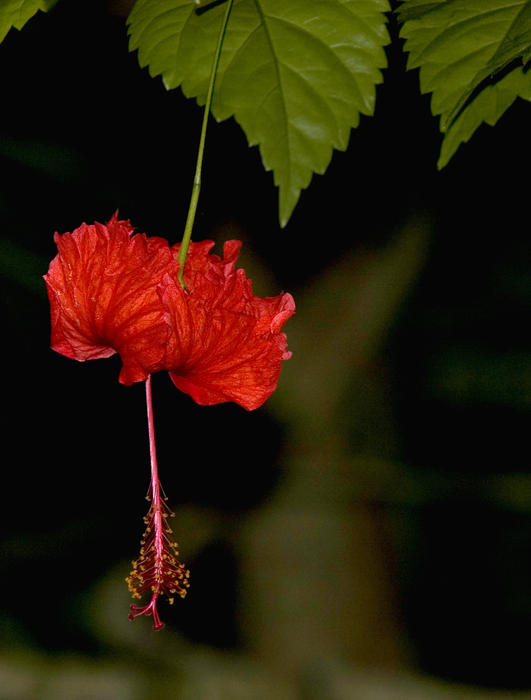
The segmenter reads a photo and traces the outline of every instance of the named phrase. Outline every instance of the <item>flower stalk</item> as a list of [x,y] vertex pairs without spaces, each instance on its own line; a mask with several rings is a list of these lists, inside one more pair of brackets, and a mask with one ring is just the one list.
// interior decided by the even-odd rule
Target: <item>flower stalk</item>
[[192,192],[187,218],[179,252],[178,260],[180,267],[178,275],[178,279],[182,287],[185,288],[184,277],[184,270],[193,228],[201,186],[201,176],[205,145],[208,120],[212,102],[217,71],[223,43],[229,18],[234,0],[228,0],[227,7],[223,19],[213,60],[205,105],[204,111]]

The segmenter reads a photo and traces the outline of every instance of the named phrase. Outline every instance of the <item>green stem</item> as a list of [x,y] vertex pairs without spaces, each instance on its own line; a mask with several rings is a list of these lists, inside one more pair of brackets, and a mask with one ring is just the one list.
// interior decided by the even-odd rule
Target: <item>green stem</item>
[[184,279],[184,269],[196,213],[201,185],[201,173],[206,137],[208,119],[212,101],[216,76],[223,42],[229,18],[233,3],[233,0],[229,0],[227,6],[221,27],[212,66],[204,112],[194,179],[192,193],[184,232],[180,247],[178,259],[180,266],[178,277],[182,287],[185,288]]

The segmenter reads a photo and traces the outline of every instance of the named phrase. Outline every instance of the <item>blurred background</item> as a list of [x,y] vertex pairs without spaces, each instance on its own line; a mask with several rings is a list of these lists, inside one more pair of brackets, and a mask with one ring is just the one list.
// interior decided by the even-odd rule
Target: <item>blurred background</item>
[[3,377],[3,463],[1,529],[0,699],[180,699],[349,700],[531,697],[529,630],[531,626],[531,480],[529,454],[531,394],[529,192],[529,104],[517,102],[494,129],[483,126],[442,173],[435,169],[441,139],[426,96],[419,95],[417,72],[406,73],[396,25],[374,119],[362,118],[346,153],[336,153],[327,174],[315,177],[285,230],[278,228],[276,188],[234,120],[210,125],[195,238],[243,239],[242,262],[261,297],[289,290],[296,298],[298,314],[285,325],[293,358],[284,366],[279,389],[262,409],[249,414],[233,404],[204,408],[178,392],[164,373],[154,378],[153,391],[161,480],[176,515],[172,527],[192,576],[188,598],[160,609],[167,628],[155,634],[147,617],[128,622],[129,595],[125,582],[142,533],[149,473],[143,386],[123,387],[118,382],[119,358],[77,364],[49,350],[49,311],[42,277],[55,253],[53,232],[73,231],[81,222],[107,221],[116,209],[141,231],[178,242],[186,219],[202,111],[178,92],[168,93],[128,52],[124,18],[131,2],[63,1],[48,15],[40,13],[20,32],[12,30],[0,47],[2,109],[0,115],[0,264]]

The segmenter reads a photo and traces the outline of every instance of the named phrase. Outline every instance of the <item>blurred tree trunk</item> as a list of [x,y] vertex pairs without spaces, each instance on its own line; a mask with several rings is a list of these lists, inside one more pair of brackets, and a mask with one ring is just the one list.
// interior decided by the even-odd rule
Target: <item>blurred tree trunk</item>
[[284,477],[272,500],[261,509],[252,513],[240,534],[239,542],[242,567],[241,622],[248,648],[278,670],[301,672],[316,664],[339,660],[359,666],[395,667],[404,663],[408,650],[402,631],[382,512],[370,497],[374,475],[370,473],[370,464],[394,451],[394,429],[387,401],[385,379],[373,364],[399,309],[424,263],[429,229],[425,221],[416,219],[408,221],[396,238],[382,251],[352,254],[328,269],[315,284],[297,299],[297,315],[289,322],[289,345],[295,356],[285,366],[278,391],[269,406],[288,429],[283,460]]

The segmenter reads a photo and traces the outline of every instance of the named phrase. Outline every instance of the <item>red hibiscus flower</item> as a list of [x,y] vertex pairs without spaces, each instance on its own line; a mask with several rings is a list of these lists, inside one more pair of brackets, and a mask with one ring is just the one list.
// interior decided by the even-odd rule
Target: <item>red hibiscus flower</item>
[[118,352],[123,364],[118,381],[127,384],[145,380],[151,467],[150,510],[145,518],[146,528],[140,552],[127,581],[134,599],[151,592],[151,600],[146,605],[131,605],[129,618],[152,615],[154,630],[164,627],[157,610],[158,596],[165,595],[172,604],[175,595],[185,597],[189,586],[189,572],[177,558],[178,552],[167,520],[171,513],[161,494],[157,464],[151,390],[151,373],[167,369],[175,385],[201,405],[232,401],[249,410],[259,407],[276,388],[282,361],[290,357],[281,328],[296,308],[290,294],[269,298],[255,297],[244,271],[235,267],[241,244],[238,240],[225,243],[223,259],[209,253],[214,242],[191,243],[184,271],[184,288],[179,281],[179,245],[171,249],[164,239],[135,234],[128,221],[119,221],[115,214],[107,224],[82,225],[72,233],[54,235],[58,250],[45,278],[50,301],[52,326],[51,345],[55,351],[78,361],[103,358]]
[[165,239],[136,234],[128,221],[119,221],[115,215],[107,224],[82,225],[72,233],[54,236],[59,251],[45,277],[51,306],[52,328],[51,347],[59,353],[80,361],[103,358],[119,352],[123,365],[119,379],[124,385],[145,380],[152,373],[166,369],[177,387],[202,405],[233,401],[250,411],[260,406],[276,388],[282,361],[291,355],[286,349],[286,336],[279,331],[296,308],[290,294],[267,298],[255,297],[244,271],[235,267],[241,243],[237,241],[225,242],[223,259],[209,252],[214,244],[210,241],[190,244],[184,275],[185,290],[177,280],[179,246],[170,247]]

